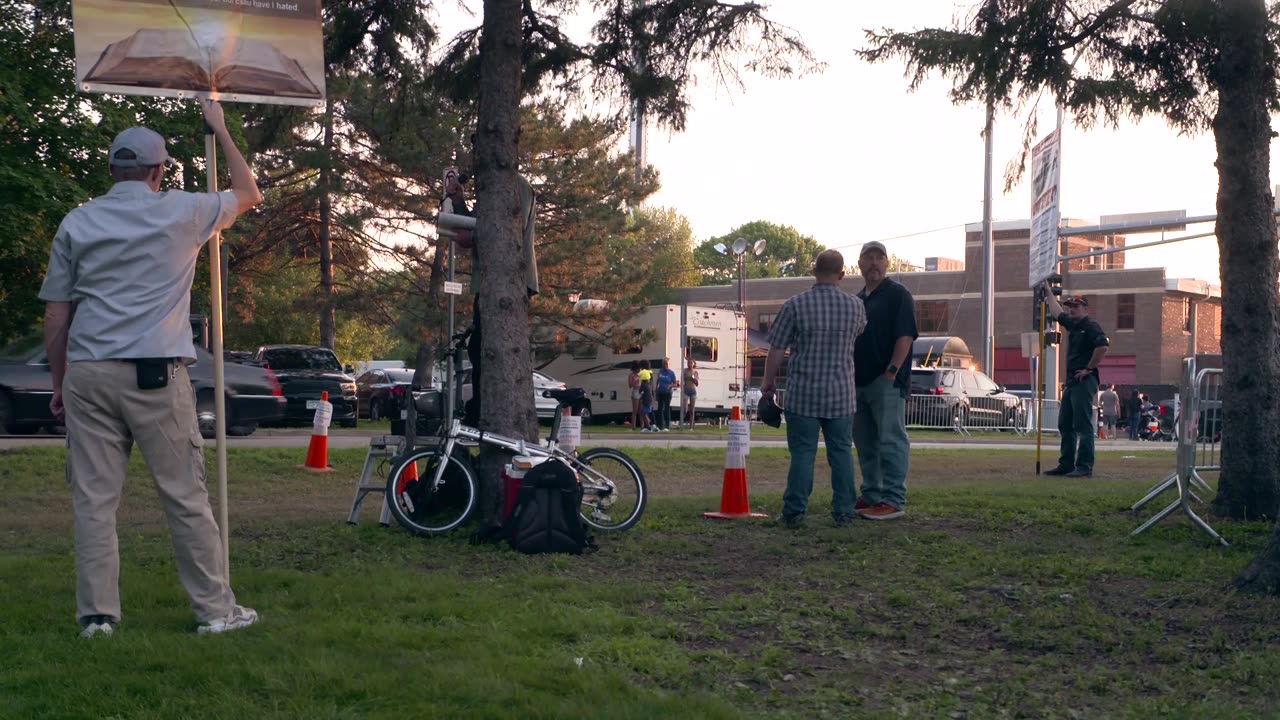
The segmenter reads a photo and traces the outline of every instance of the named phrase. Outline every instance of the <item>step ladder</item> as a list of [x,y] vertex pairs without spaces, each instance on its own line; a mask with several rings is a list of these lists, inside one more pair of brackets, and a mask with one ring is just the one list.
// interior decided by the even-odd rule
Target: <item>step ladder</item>
[[379,472],[380,465],[388,459],[401,454],[404,446],[404,437],[397,435],[385,435],[371,437],[369,449],[356,489],[350,513],[347,520],[348,524],[354,525],[358,524],[360,509],[366,495],[370,493],[383,493],[384,499],[381,508],[379,523],[385,527],[390,525],[391,519],[389,507],[385,499],[386,484],[387,480],[385,472]]

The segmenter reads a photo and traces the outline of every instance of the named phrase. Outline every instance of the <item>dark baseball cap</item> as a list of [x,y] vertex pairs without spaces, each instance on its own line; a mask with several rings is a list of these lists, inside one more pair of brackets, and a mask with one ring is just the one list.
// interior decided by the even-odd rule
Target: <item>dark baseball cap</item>
[[887,257],[888,253],[884,244],[878,241],[870,241],[863,244],[859,253],[859,258],[871,251],[878,250]]
[[781,425],[783,411],[776,403],[772,394],[762,396],[757,406],[757,417],[764,423],[772,427],[777,428]]
[[[156,166],[169,162],[170,158],[167,152],[164,138],[153,130],[143,127],[131,127],[119,133],[111,145],[109,162],[111,166],[124,168]],[[128,151],[125,157],[116,157],[121,151]]]
[[1078,306],[1087,307],[1089,304],[1087,298],[1081,295],[1071,295],[1064,297],[1061,301],[1062,306]]

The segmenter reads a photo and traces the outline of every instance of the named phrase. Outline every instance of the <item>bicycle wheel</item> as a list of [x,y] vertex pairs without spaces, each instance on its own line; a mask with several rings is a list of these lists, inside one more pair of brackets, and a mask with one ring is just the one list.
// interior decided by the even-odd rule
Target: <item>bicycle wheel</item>
[[577,469],[580,473],[584,494],[581,515],[587,524],[601,531],[619,531],[628,529],[639,520],[644,511],[647,500],[647,491],[644,478],[637,464],[623,452],[609,448],[594,448],[581,453],[577,458]]
[[448,456],[438,483],[435,476],[440,467],[441,455],[439,449],[421,449],[399,460],[389,473],[386,493],[391,513],[404,528],[418,535],[429,535],[441,533],[457,528],[467,520],[476,506],[478,482],[469,461],[456,455]]

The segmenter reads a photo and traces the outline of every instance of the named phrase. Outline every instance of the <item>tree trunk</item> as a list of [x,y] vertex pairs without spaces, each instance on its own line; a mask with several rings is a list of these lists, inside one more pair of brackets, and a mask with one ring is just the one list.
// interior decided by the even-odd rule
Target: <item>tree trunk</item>
[[1241,574],[1234,581],[1235,588],[1243,592],[1261,594],[1280,595],[1280,524],[1277,524],[1268,544],[1259,556],[1253,559]]
[[[1215,73],[1219,107],[1214,122],[1219,178],[1217,232],[1223,293],[1222,351],[1223,355],[1223,416],[1222,471],[1213,507],[1216,514],[1237,519],[1276,518],[1280,505],[1280,373],[1277,348],[1280,319],[1277,280],[1280,273],[1272,198],[1269,189],[1269,146],[1271,135],[1267,99],[1274,96],[1274,80],[1267,71],[1267,19],[1264,0],[1226,0],[1217,4],[1221,33],[1218,44],[1221,54]],[[1272,543],[1271,552],[1280,551],[1278,543]]]
[[333,106],[332,95],[326,101],[324,120],[323,146],[325,151],[323,163],[320,170],[319,187],[320,196],[319,221],[320,284],[321,296],[319,311],[320,345],[333,350],[336,346],[336,321],[333,302],[333,271],[331,233],[331,190],[332,164],[334,156],[333,139]]
[[[520,119],[522,32],[522,0],[485,0],[480,50],[480,91],[475,152],[477,184],[477,264],[473,281],[480,290],[481,342],[480,424],[485,429],[507,436],[536,440],[536,428],[532,394],[528,318],[529,303],[526,288],[517,163],[517,151]],[[501,520],[500,470],[507,459],[506,454],[482,443],[478,471],[481,487],[480,510],[482,523],[491,524]]]

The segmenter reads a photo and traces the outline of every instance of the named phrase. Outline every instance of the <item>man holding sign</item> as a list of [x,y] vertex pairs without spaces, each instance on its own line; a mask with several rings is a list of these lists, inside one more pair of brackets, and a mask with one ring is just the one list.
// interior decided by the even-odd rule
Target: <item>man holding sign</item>
[[771,328],[762,386],[762,402],[774,394],[774,381],[787,348],[791,353],[788,361],[786,398],[787,440],[791,458],[783,504],[783,522],[792,529],[803,524],[812,487],[819,429],[823,435],[832,476],[834,522],[843,526],[854,518],[855,484],[852,450],[853,423],[856,406],[854,360],[855,342],[868,323],[863,301],[841,289],[839,284],[844,275],[844,258],[837,250],[826,250],[819,254],[813,269],[816,285],[786,301]]
[[115,183],[109,192],[69,212],[56,233],[40,298],[46,301],[45,342],[53,383],[52,412],[66,421],[68,449],[67,464],[75,518],[78,617],[83,636],[110,635],[121,618],[116,517],[132,447],[136,442],[152,475],[171,528],[180,579],[189,596],[202,633],[234,630],[257,622],[257,612],[238,605],[227,580],[220,537],[207,494],[202,440],[196,420],[195,401],[186,366],[196,360],[189,323],[191,290],[198,253],[211,236],[263,200],[249,167],[228,133],[219,103],[203,100],[202,111],[226,157],[234,190],[220,193],[160,192],[168,155],[163,137],[148,128],[132,127],[118,134],[110,149],[109,168]]

